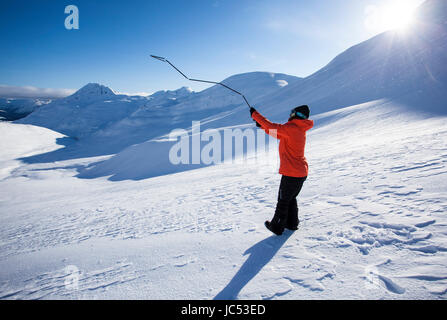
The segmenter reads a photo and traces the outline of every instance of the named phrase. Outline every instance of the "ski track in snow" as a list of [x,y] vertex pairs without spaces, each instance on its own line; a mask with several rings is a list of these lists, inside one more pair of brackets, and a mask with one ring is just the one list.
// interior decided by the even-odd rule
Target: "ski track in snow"
[[[282,243],[263,228],[263,222],[273,214],[280,177],[271,163],[221,165],[178,174],[137,181],[111,182],[105,179],[85,180],[74,178],[75,171],[69,162],[25,165],[15,170],[10,178],[1,180],[0,299],[94,298],[125,298],[212,299],[221,292],[221,297],[244,299],[365,299],[387,298],[445,299],[447,290],[447,217],[446,179],[447,175],[446,118],[407,123],[406,132],[393,132],[392,127],[384,128],[383,136],[363,145],[362,138],[366,138],[371,132],[356,133],[358,140],[347,141],[344,134],[337,135],[337,126],[326,133],[325,128],[315,129],[309,136],[308,158],[311,165],[310,176],[299,198],[301,224],[299,229]],[[66,265],[75,265],[80,269],[78,289],[74,292],[66,288]],[[41,253],[58,260],[58,266],[44,265],[39,272],[29,266]],[[85,251],[86,245],[101,248],[93,254]],[[116,247],[125,249],[109,255],[107,247]]]

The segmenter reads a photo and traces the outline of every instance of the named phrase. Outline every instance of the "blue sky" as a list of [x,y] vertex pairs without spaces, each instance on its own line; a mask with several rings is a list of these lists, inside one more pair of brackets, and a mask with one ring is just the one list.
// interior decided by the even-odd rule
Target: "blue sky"
[[[96,82],[107,85],[116,91],[133,93],[146,92],[189,86],[197,91],[206,87],[185,80],[163,63],[148,58],[150,53],[167,57],[190,76],[218,81],[234,74],[255,71],[266,71],[284,73],[299,76],[308,76],[325,65],[338,54],[355,44],[367,39],[383,30],[366,26],[367,7],[374,6],[380,7],[397,0],[253,0],[129,1],[19,0],[1,0],[0,7],[1,48],[0,53],[0,85],[77,89],[89,82]],[[67,30],[63,24],[67,15],[63,12],[67,5],[76,5],[79,10],[79,30]],[[423,0],[407,0],[419,5]]]

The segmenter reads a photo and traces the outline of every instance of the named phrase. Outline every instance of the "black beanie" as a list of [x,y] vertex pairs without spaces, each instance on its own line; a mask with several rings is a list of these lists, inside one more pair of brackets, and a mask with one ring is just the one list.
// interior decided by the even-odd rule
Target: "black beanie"
[[299,106],[293,109],[296,112],[298,112],[302,114],[307,118],[304,119],[308,119],[310,115],[310,110],[308,106],[306,105],[301,105],[303,106]]

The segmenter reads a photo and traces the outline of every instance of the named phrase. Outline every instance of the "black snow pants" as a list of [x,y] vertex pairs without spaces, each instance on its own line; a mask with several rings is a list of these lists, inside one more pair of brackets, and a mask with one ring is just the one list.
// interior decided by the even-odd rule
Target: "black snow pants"
[[300,192],[302,188],[303,184],[307,177],[298,178],[285,176],[283,174],[281,181],[279,189],[278,200],[276,210],[273,218],[271,222],[271,226],[277,231],[282,233],[285,227],[292,230],[296,230],[298,226],[299,222],[298,213],[298,207],[296,198]]

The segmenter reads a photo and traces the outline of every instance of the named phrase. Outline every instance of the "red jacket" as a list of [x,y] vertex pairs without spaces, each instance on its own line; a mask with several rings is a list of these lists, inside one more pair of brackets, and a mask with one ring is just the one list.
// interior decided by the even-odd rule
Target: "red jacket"
[[284,124],[280,124],[272,123],[256,111],[252,115],[253,119],[260,124],[263,130],[268,134],[280,140],[279,146],[280,164],[279,173],[286,176],[295,177],[307,177],[308,173],[308,164],[304,155],[306,139],[306,131],[312,128],[315,123],[311,120],[294,119]]

